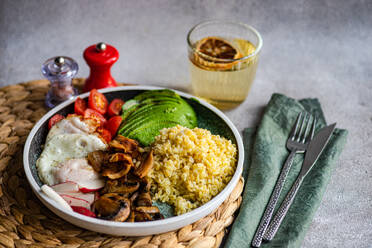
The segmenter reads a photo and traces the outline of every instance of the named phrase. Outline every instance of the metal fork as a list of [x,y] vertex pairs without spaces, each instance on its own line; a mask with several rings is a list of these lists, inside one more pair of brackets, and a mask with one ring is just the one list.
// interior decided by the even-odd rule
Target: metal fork
[[[286,147],[290,152],[283,166],[279,177],[277,181],[274,189],[259,225],[252,242],[252,247],[260,247],[265,232],[269,224],[273,214],[274,210],[287,176],[293,162],[296,153],[303,153],[306,151],[309,141],[313,138],[315,129],[316,120],[317,119],[313,118],[312,125],[310,123],[311,115],[307,114],[300,113],[297,117],[295,125],[293,126],[288,139],[286,143]],[[310,132],[309,131],[310,124],[312,126]]]

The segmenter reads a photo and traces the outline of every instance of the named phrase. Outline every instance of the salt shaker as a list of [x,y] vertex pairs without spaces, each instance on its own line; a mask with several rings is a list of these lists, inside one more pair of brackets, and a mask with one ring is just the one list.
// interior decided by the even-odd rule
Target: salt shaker
[[119,53],[116,48],[106,43],[100,42],[85,49],[83,56],[90,68],[90,74],[85,83],[84,90],[85,92],[94,89],[99,89],[109,87],[116,87],[117,85],[116,81],[111,75],[110,69],[114,63],[119,59]]
[[64,101],[72,98],[76,95],[78,95],[78,90],[72,86],[72,78],[77,74],[78,70],[78,64],[71,58],[63,56],[57,56],[59,57],[54,57],[47,60],[45,62],[42,66],[42,72],[45,77],[51,82],[51,87],[46,96],[45,102],[48,108],[52,108]]

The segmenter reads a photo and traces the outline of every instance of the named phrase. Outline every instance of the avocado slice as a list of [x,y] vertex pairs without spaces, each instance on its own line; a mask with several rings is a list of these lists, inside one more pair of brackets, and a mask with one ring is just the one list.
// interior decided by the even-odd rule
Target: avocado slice
[[130,100],[129,100],[123,104],[122,109],[122,118],[124,119],[128,116],[138,107],[139,103],[137,100],[132,99]]
[[164,115],[164,119],[170,121],[176,122],[180,125],[188,127],[193,127],[192,123],[190,123],[188,116],[178,112],[176,107],[173,107],[172,110],[169,110],[169,106],[163,105],[158,105],[151,108],[150,108],[146,115],[141,115],[136,118],[134,118],[130,120],[123,125],[123,136],[127,135],[132,131],[146,123],[151,121],[152,120],[157,120],[157,117],[160,113],[160,115]]
[[168,128],[176,126],[179,122],[169,121],[170,120],[156,122],[156,120],[152,120],[149,122],[137,129],[128,134],[128,136],[139,141],[139,142],[145,146],[147,146],[152,145],[150,144],[154,142],[156,136],[160,134],[160,130],[164,128]]
[[165,89],[166,90],[152,90],[141,93],[125,103],[122,108],[122,116],[123,120],[119,130],[119,134],[139,141],[143,145],[148,146],[153,142],[156,135],[158,135],[161,129],[181,125],[189,128],[193,128],[197,126],[197,120],[196,115],[193,109],[186,101],[173,91]]

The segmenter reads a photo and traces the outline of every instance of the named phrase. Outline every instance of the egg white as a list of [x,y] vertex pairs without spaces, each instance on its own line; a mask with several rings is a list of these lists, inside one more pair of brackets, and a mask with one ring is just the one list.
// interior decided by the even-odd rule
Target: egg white
[[87,121],[83,120],[81,117],[77,116],[71,116],[73,117],[68,117],[56,123],[50,130],[47,137],[46,142],[48,143],[49,140],[53,137],[57,135],[63,134],[76,133],[84,134],[85,133],[89,134],[94,132],[96,128]]
[[55,134],[49,138],[46,143],[44,149],[36,163],[36,168],[37,166],[39,176],[42,182],[49,185],[53,185],[58,183],[54,175],[56,167],[57,167],[62,163],[70,159],[79,158],[83,158],[87,156],[91,152],[98,150],[105,150],[107,146],[99,137],[93,134],[88,134],[84,133],[71,133]]

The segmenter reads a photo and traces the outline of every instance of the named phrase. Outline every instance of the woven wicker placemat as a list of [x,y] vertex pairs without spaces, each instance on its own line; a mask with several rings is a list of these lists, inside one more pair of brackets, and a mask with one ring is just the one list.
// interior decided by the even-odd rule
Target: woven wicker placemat
[[[78,247],[82,248],[89,247],[132,247],[143,248],[168,247],[172,248],[183,247],[219,247],[226,232],[226,228],[233,222],[235,212],[241,204],[241,195],[243,188],[243,182],[242,178],[227,200],[213,213],[198,221],[179,230],[158,235],[139,237],[120,237],[101,234],[79,228],[63,220],[44,207],[33,193],[26,179],[23,168],[23,146],[32,127],[47,111],[44,105],[45,96],[49,88],[49,83],[45,80],[37,80],[0,88],[0,217],[0,247]],[[73,84],[79,88],[84,84],[84,79],[75,79]]]

